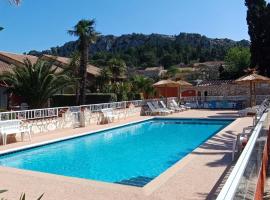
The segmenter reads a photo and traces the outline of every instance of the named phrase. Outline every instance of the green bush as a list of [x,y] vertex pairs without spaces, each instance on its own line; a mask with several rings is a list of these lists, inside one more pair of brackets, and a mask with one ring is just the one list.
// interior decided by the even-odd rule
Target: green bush
[[[92,104],[107,103],[115,101],[117,101],[117,97],[116,94],[112,93],[93,93],[91,94],[87,94],[86,97],[86,104]],[[70,94],[64,94],[62,95],[56,95],[51,98],[51,106],[53,107],[72,106],[76,105],[76,95]]]

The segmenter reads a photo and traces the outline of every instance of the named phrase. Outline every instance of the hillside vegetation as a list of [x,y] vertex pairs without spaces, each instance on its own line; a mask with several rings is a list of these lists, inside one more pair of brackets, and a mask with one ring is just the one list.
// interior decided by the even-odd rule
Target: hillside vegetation
[[[176,65],[183,64],[189,64],[193,62],[199,62],[220,60],[224,60],[226,55],[227,51],[233,47],[249,47],[249,43],[247,40],[235,41],[228,39],[214,39],[208,38],[199,34],[181,33],[179,35],[173,36],[157,34],[146,35],[142,34],[131,34],[119,36],[108,35],[106,36],[100,36],[97,40],[95,44],[91,45],[89,53],[91,63],[97,66],[106,66],[107,62],[112,58],[118,58],[123,59],[128,67],[141,68],[163,65],[166,68]],[[71,41],[62,46],[52,47],[51,49],[40,52],[32,50],[28,53],[32,55],[49,54],[59,56],[70,57],[73,52],[77,50],[78,45],[78,41]]]

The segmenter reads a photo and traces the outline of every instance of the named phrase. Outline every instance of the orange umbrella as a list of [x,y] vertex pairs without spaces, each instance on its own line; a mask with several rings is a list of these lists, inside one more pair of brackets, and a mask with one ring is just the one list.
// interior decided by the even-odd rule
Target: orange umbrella
[[179,93],[178,97],[180,100],[181,96],[181,86],[192,86],[192,84],[188,82],[181,80],[177,81],[178,84],[179,82]]
[[169,87],[180,87],[180,83],[170,80],[162,80],[152,85],[156,88],[165,88],[166,104],[167,102],[167,96],[168,98],[167,89]]

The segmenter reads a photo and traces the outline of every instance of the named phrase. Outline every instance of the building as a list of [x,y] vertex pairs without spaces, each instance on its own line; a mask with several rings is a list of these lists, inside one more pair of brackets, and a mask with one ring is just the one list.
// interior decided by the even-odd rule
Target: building
[[[13,66],[23,66],[25,61],[23,60],[28,59],[33,63],[37,62],[38,58],[38,57],[30,55],[18,54],[11,53],[5,52],[0,52],[0,73],[2,73],[8,71],[12,71]],[[0,109],[6,109],[12,105],[12,108],[16,108],[20,106],[21,102],[22,103],[20,98],[13,96],[7,93],[8,85],[4,82],[0,82]],[[68,66],[71,59],[69,58],[63,57],[59,57],[48,55],[42,55],[40,58],[47,61],[52,61],[57,67]],[[95,80],[93,79],[100,75],[100,69],[92,65],[88,65],[87,71],[89,80]]]
[[[60,66],[68,66],[71,61],[71,59],[66,57],[54,56],[45,54],[41,56],[41,59],[49,61],[54,62],[55,65]],[[101,69],[92,65],[88,64],[87,71],[89,78],[94,78],[100,75]]]
[[137,74],[145,76],[151,78],[157,78],[161,77],[166,74],[167,70],[164,70],[164,67],[160,66],[158,67],[148,67],[142,70],[137,70],[136,72]]

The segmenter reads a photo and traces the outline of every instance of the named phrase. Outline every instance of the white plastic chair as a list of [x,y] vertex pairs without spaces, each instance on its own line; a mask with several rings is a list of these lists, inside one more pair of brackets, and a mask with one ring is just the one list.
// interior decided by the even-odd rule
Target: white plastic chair
[[1,121],[0,124],[0,133],[2,137],[3,143],[3,145],[6,145],[7,141],[8,134],[9,135],[16,134],[20,133],[22,141],[24,140],[24,135],[27,134],[29,138],[30,142],[31,141],[31,137],[30,128],[29,126],[25,127],[26,126],[22,126],[22,121],[20,120],[11,120],[7,121]]
[[119,117],[115,114],[114,113],[112,108],[108,108],[104,109],[101,109],[101,111],[103,115],[103,120],[108,122],[109,123],[115,121],[116,117],[117,118]]

